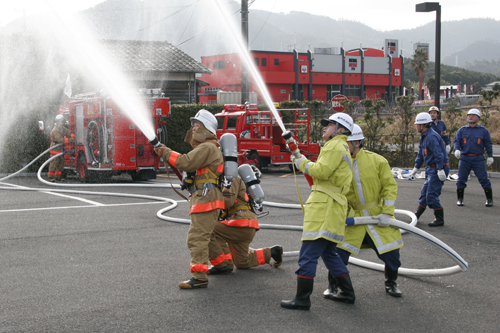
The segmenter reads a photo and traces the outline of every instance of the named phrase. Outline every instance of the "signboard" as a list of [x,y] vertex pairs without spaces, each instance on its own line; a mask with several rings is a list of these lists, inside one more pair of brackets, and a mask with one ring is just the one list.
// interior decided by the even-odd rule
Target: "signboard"
[[331,102],[332,108],[334,111],[339,112],[343,112],[345,109],[345,107],[341,105],[341,101],[346,101],[349,99],[345,96],[340,94],[333,97]]

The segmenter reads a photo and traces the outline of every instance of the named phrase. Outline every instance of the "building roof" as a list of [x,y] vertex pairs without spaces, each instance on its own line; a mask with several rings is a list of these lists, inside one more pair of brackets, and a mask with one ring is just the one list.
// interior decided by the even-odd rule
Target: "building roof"
[[211,73],[211,70],[182,51],[166,41],[148,41],[126,40],[102,40],[102,42],[109,51],[115,56],[117,61],[123,65],[125,71],[148,71],[159,72],[182,73]]

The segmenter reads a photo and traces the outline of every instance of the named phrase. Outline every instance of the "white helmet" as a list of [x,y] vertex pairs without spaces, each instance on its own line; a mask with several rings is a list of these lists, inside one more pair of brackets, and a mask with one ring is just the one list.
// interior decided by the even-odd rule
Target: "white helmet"
[[345,134],[350,135],[353,131],[353,127],[354,123],[352,118],[347,114],[345,113],[336,113],[331,116],[327,119],[322,119],[320,123],[324,127],[328,126],[329,123],[332,123],[339,124],[346,129],[348,133],[342,133]]
[[428,112],[430,113],[432,111],[437,111],[439,113],[440,111],[438,107],[434,106],[430,107]]
[[416,117],[414,124],[423,124],[423,125],[432,123],[432,119],[428,112],[420,112]]
[[198,112],[195,116],[190,118],[191,122],[196,121],[200,122],[204,125],[206,129],[215,135],[216,135],[216,131],[218,126],[218,124],[217,120],[213,114],[208,111],[204,109],[202,109],[198,111]]
[[475,108],[471,109],[470,109],[467,114],[468,115],[472,114],[476,115],[480,118],[481,117],[481,113],[480,110],[479,110]]
[[363,131],[362,130],[360,126],[356,124],[353,125],[353,130],[352,135],[348,137],[347,141],[359,141],[364,139]]
[[64,116],[62,114],[58,114],[55,118],[56,123],[57,122],[62,121],[64,121]]

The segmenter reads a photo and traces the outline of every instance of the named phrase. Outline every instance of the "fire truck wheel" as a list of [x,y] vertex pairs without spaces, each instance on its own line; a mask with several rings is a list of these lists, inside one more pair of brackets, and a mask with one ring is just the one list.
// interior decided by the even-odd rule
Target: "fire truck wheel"
[[257,152],[254,152],[250,154],[248,162],[250,162],[247,164],[255,165],[260,171],[264,172],[268,170],[269,158],[259,156]]
[[85,157],[82,154],[78,159],[77,167],[78,173],[78,177],[81,182],[90,182],[92,178],[92,172],[87,169],[87,165]]

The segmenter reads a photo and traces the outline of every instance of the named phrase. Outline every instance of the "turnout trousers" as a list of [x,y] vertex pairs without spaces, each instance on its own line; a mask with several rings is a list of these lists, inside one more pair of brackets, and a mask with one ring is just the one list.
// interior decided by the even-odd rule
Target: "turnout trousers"
[[187,237],[187,244],[191,257],[191,271],[194,278],[200,280],[208,280],[207,274],[208,270],[209,253],[208,249],[211,235],[214,228],[218,223],[217,220],[221,209],[216,209],[211,211],[200,213],[193,213],[190,215],[191,219],[191,225]]
[[228,226],[222,223],[217,223],[212,233],[209,248],[209,255],[211,264],[217,268],[221,268],[227,265],[232,271],[233,265],[240,269],[245,269],[269,263],[271,256],[271,249],[267,247],[262,249],[250,249],[249,247],[254,238],[256,232],[256,228],[246,227],[238,227]]

